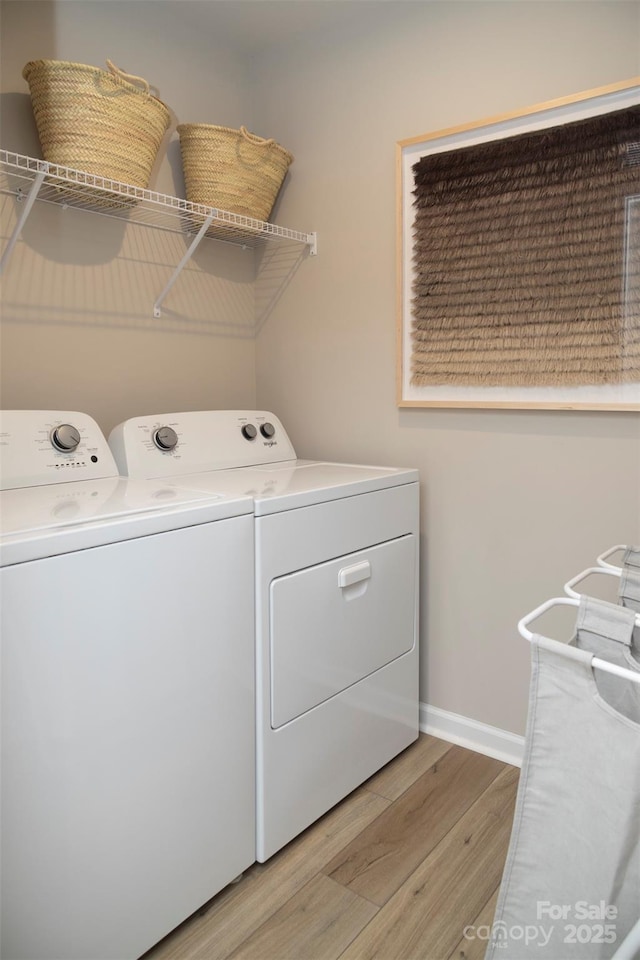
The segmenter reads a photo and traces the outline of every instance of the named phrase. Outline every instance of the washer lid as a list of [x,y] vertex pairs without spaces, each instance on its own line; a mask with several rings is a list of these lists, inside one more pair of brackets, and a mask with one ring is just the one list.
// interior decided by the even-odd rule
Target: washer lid
[[26,561],[133,538],[252,513],[253,504],[251,498],[215,490],[203,491],[189,490],[169,482],[136,480],[115,477],[5,490],[0,493],[0,561],[2,565]]
[[418,470],[335,463],[318,461],[291,460],[257,467],[247,467],[230,470],[218,470],[175,478],[175,482],[184,487],[204,491],[215,490],[253,497],[255,516],[266,515],[366,493],[418,481]]

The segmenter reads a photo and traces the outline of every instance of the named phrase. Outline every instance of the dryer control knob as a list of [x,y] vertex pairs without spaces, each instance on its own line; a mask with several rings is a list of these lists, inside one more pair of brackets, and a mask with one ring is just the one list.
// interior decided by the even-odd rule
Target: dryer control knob
[[273,437],[276,431],[274,425],[269,422],[264,422],[260,427],[260,431],[263,437],[269,439]]
[[252,424],[246,424],[241,428],[241,432],[244,438],[248,440],[254,440],[257,435],[257,431],[256,427]]
[[79,445],[81,438],[79,430],[70,424],[61,424],[51,430],[50,436],[50,440],[54,448],[62,452],[73,452]]
[[173,428],[167,426],[163,426],[155,430],[153,434],[153,440],[158,449],[165,451],[169,451],[174,449],[178,442],[178,438],[177,434]]

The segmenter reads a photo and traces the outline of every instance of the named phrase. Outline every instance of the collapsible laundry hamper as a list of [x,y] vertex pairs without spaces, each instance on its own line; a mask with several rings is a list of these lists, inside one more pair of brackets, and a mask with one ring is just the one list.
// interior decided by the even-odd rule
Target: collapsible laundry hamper
[[589,599],[580,603],[576,637],[570,646],[538,635],[531,638],[532,672],[526,742],[513,829],[486,960],[592,960],[612,957],[640,916],[640,745],[639,686],[630,679],[603,674],[592,667],[593,648],[600,659],[613,661],[632,646],[635,614],[619,606]]
[[[635,611],[585,596],[580,601],[576,623],[576,633],[570,644],[614,665],[640,672],[640,631],[635,626]],[[617,710],[640,725],[640,684],[621,683],[619,678],[599,671],[596,675],[598,692],[608,705]],[[640,915],[640,899],[637,908]],[[640,805],[640,794],[637,801]]]
[[636,570],[640,571],[640,546],[628,546],[624,553],[622,562],[624,567],[636,569]]
[[618,592],[618,600],[624,606],[635,611],[640,612],[640,567],[636,570],[629,566],[622,570]]
[[[571,598],[576,599],[587,598],[587,594],[582,594],[576,591],[575,587],[582,581],[593,575],[599,574],[617,580],[617,600],[618,604],[640,613],[640,569],[635,570],[632,566],[620,567],[608,564],[587,568],[565,584],[565,593]],[[637,645],[640,646],[640,628],[638,631]]]
[[623,555],[621,564],[622,568],[631,568],[640,572],[640,546],[618,544],[612,547],[607,550],[597,558],[598,565],[615,571],[620,571],[621,567],[614,563],[610,562],[609,558],[622,550]]

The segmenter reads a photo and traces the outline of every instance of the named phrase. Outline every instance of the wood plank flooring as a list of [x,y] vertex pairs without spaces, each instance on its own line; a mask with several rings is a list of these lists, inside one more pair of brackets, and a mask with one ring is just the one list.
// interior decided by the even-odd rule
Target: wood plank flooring
[[228,887],[149,952],[143,960],[482,960],[487,941],[464,937],[465,926],[491,924],[511,829],[519,769],[423,734],[418,741],[265,864],[254,864],[237,883]]

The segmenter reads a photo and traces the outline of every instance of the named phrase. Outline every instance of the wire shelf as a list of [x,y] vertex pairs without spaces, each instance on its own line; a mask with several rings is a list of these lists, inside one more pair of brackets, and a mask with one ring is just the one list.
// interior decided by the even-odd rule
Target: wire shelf
[[308,245],[315,253],[315,235],[282,227],[248,217],[190,202],[183,199],[96,176],[80,171],[0,149],[0,193],[13,195],[20,200],[27,197],[36,177],[43,176],[37,195],[38,201],[80,209],[104,216],[173,232],[197,234],[207,219],[212,218],[206,236],[247,247],[270,241],[287,241]]
[[153,315],[160,318],[162,304],[197,247],[205,237],[237,245],[245,248],[269,241],[286,241],[306,245],[311,256],[317,253],[316,233],[305,233],[152,191],[0,149],[0,193],[15,197],[19,208],[17,222],[0,258],[0,271],[8,260],[35,202],[53,203],[64,208],[69,207],[112,218],[193,237],[188,249],[153,305]]

